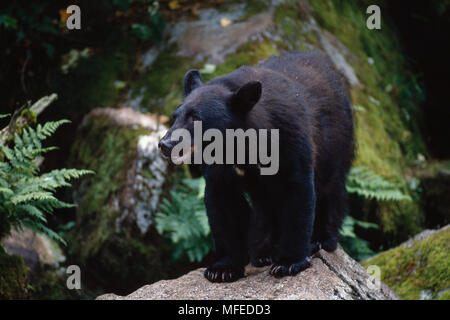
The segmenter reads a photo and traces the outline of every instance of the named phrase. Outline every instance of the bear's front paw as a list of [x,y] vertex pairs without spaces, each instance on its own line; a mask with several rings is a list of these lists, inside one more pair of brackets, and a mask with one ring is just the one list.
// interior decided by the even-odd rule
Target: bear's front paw
[[208,267],[204,272],[205,278],[212,282],[218,282],[216,283],[225,282],[234,282],[240,278],[244,277],[244,267],[238,267],[226,266],[220,265],[222,266],[216,266]]
[[270,269],[270,274],[276,278],[280,278],[289,275],[293,276],[306,269],[311,265],[310,262],[310,258],[308,257],[303,260],[297,262],[291,263],[274,263]]

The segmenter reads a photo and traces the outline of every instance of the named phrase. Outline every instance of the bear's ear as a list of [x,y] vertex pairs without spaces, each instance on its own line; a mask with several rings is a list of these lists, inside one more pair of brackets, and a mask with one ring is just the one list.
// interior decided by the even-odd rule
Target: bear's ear
[[185,74],[184,81],[184,92],[185,96],[187,96],[195,89],[202,85],[202,80],[200,74],[198,70],[190,70]]
[[231,105],[234,111],[245,113],[251,110],[255,104],[259,101],[262,91],[262,87],[260,81],[250,81],[237,90],[233,95],[231,99]]

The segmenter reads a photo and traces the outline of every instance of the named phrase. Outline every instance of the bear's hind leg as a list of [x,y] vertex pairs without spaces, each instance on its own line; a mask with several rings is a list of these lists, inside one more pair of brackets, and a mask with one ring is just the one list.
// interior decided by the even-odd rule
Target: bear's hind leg
[[326,192],[323,191],[319,193],[316,209],[316,213],[314,226],[313,241],[319,249],[322,248],[329,252],[336,250],[339,239],[339,230],[342,224],[343,219],[347,211],[347,193],[345,187],[344,179],[340,179],[328,187]]
[[273,226],[273,214],[278,209],[271,206],[270,201],[265,201],[266,199],[270,199],[270,194],[265,193],[252,192],[252,212],[249,233],[249,251],[251,264],[256,267],[263,267],[272,264],[273,260],[273,239],[271,227]]
[[312,172],[306,174],[300,171],[291,175],[286,181],[285,187],[281,188],[280,205],[281,205],[278,216],[275,235],[276,247],[274,262],[270,270],[270,274],[278,278],[289,275],[293,276],[309,267],[310,263],[311,238],[313,229],[314,209],[315,205],[314,178]]

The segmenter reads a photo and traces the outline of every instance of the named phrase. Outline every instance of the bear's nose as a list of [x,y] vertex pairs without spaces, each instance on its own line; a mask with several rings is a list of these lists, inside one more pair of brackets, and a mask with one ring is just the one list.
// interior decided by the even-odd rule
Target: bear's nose
[[167,157],[169,157],[171,152],[172,146],[172,145],[169,141],[165,140],[161,140],[158,144],[158,146],[161,150],[162,153]]

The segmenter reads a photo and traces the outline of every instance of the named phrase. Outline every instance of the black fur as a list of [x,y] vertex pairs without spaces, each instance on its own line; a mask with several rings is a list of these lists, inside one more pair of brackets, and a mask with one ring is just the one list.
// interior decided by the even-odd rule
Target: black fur
[[[162,141],[170,140],[170,133],[177,128],[192,130],[194,120],[202,120],[203,130],[214,128],[224,131],[228,128],[279,129],[280,147],[280,162],[278,174],[270,176],[260,175],[256,165],[243,165],[238,167],[245,172],[244,176],[237,174],[233,165],[202,165],[201,170],[206,181],[205,202],[216,249],[217,262],[206,269],[205,276],[209,281],[220,282],[234,281],[244,275],[244,267],[249,261],[258,266],[273,263],[270,273],[277,277],[296,274],[309,266],[309,256],[321,248],[330,251],[335,250],[338,242],[338,232],[347,209],[345,181],[353,156],[354,135],[350,100],[346,82],[322,52],[283,53],[279,58],[274,56],[254,67],[244,66],[229,74],[202,84],[199,72],[191,71],[186,75],[185,84],[186,98],[174,113],[175,122]],[[251,197],[251,207],[244,196],[245,192]]]

